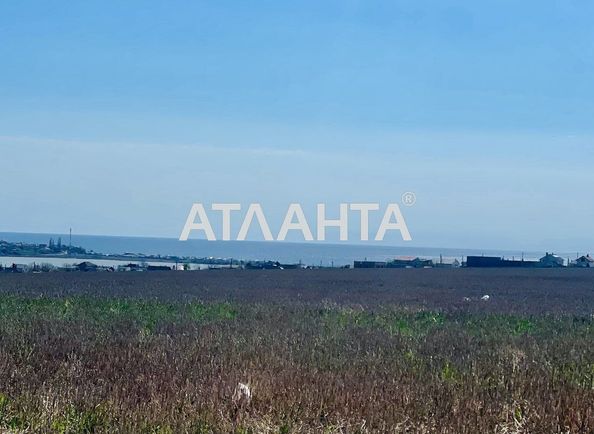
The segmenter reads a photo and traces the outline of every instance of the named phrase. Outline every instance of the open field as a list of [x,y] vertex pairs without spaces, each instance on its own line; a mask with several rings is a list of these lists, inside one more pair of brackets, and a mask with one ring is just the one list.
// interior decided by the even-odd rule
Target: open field
[[[461,270],[292,270],[264,271],[226,270],[197,272],[0,274],[0,431],[22,432],[275,433],[331,433],[408,432],[429,433],[594,433],[594,273],[589,270]],[[231,398],[238,382],[249,383],[253,396],[250,403],[235,404]],[[489,301],[479,300],[488,293]]]

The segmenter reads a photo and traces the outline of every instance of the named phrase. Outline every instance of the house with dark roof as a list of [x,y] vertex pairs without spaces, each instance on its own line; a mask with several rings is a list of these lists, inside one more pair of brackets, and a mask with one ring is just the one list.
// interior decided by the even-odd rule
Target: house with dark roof
[[439,262],[437,262],[433,265],[437,268],[458,268],[462,266],[461,261],[460,261],[456,258],[446,258],[440,257]]
[[466,267],[471,268],[536,268],[540,266],[540,261],[516,260],[512,259],[512,260],[505,259],[501,257],[479,256],[467,256]]
[[75,265],[75,269],[79,271],[86,272],[93,272],[98,270],[98,266],[97,265],[93,263],[88,261],[85,261]]
[[545,256],[541,257],[539,261],[540,265],[539,266],[543,268],[555,268],[564,267],[565,262],[563,258],[553,253],[549,253],[547,252]]
[[393,260],[386,263],[386,268],[426,268],[433,267],[434,263],[431,259],[425,259],[417,257],[398,257]]
[[134,263],[130,263],[123,265],[118,265],[117,270],[122,272],[137,271],[141,271],[144,269],[139,265],[141,264]]
[[281,264],[277,261],[251,261],[246,264],[245,265],[245,269],[255,270],[274,269],[282,269]]
[[380,261],[369,261],[365,260],[363,261],[354,261],[354,268],[386,268],[386,262]]
[[594,268],[594,258],[593,258],[588,254],[589,255],[582,256],[574,261],[571,265],[574,267],[583,268]]
[[6,268],[6,271],[14,273],[23,273],[28,271],[28,266],[23,264],[19,264],[13,263],[10,268]]
[[162,265],[148,265],[147,270],[148,271],[171,271],[171,267],[170,266]]

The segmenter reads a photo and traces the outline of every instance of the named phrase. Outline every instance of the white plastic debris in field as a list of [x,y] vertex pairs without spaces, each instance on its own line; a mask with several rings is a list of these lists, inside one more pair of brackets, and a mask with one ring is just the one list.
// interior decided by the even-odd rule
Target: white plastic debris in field
[[232,400],[234,404],[239,407],[243,407],[247,405],[251,402],[252,394],[250,387],[246,384],[240,382],[235,389]]
[[486,301],[487,301],[491,298],[490,297],[489,295],[485,295],[481,297],[481,300]]

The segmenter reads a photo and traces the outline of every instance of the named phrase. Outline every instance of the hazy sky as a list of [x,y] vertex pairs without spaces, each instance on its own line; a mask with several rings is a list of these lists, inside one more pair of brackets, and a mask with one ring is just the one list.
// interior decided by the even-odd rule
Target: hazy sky
[[418,203],[403,210],[413,237],[412,245],[425,246],[580,251],[594,250],[594,79],[594,4],[590,1],[319,1],[315,2],[84,1],[1,1],[0,7],[0,231],[65,232],[72,226],[77,233],[178,237],[192,202],[261,202],[273,226],[278,227],[289,202],[301,202],[315,221],[314,203],[324,201],[330,210],[341,202],[399,202],[402,192],[415,191]]

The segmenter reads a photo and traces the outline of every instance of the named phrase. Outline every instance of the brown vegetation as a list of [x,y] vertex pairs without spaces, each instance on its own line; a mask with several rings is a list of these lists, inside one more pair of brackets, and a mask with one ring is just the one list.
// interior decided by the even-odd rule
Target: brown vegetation
[[[75,432],[318,433],[416,432],[421,433],[594,433],[594,273],[578,270],[332,270],[226,271],[155,273],[0,275],[0,432]],[[232,399],[240,382],[250,386],[250,400]],[[489,293],[489,302],[479,299]]]

